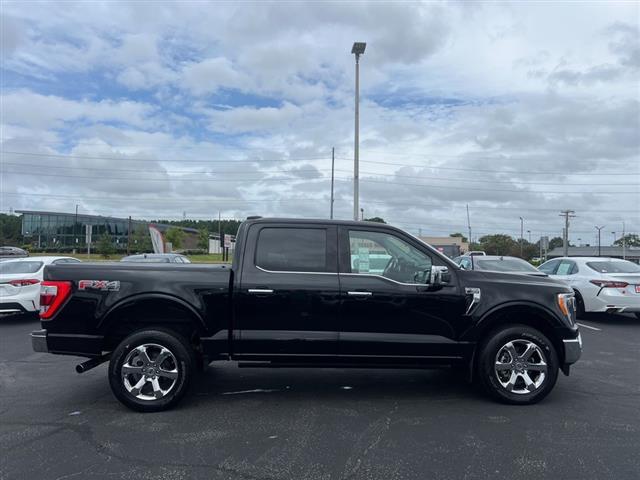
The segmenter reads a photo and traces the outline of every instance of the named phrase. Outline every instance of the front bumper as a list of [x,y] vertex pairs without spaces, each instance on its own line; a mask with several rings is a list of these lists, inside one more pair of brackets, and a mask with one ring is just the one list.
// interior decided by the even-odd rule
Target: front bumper
[[45,353],[49,352],[47,341],[47,329],[43,329],[31,332],[32,347],[35,352],[43,352]]
[[564,364],[569,365],[577,362],[581,356],[582,352],[582,341],[580,332],[578,332],[578,336],[573,339],[563,339],[564,349]]

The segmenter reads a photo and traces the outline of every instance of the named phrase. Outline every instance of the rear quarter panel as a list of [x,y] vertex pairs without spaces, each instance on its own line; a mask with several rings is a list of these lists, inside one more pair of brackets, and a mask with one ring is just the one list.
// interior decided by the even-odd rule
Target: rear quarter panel
[[[122,306],[145,299],[165,298],[179,303],[190,309],[198,319],[201,334],[210,335],[221,329],[227,329],[229,317],[229,302],[231,270],[228,266],[183,264],[144,264],[136,265],[120,263],[106,264],[81,264],[53,265],[45,267],[44,280],[72,281],[72,293],[66,304],[51,320],[41,322],[49,332],[94,335],[103,335],[112,320],[110,314]],[[103,290],[92,288],[84,290],[79,289],[80,280],[91,280],[119,282],[116,290]]]

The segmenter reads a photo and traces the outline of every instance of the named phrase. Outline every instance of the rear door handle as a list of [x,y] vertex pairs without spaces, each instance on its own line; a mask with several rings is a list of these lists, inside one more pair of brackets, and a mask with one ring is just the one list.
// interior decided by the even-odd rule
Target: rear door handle
[[372,292],[366,291],[348,291],[347,294],[351,296],[363,296],[363,297],[372,295]]
[[248,293],[255,294],[272,294],[274,291],[271,289],[248,289]]

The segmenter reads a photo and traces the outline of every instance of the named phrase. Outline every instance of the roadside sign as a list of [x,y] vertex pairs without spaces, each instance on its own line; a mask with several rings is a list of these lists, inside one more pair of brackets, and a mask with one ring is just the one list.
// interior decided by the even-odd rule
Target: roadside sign
[[224,234],[224,247],[227,248],[231,248],[232,238],[232,236],[228,234]]
[[89,245],[91,243],[92,239],[92,225],[85,225],[85,240],[87,245]]

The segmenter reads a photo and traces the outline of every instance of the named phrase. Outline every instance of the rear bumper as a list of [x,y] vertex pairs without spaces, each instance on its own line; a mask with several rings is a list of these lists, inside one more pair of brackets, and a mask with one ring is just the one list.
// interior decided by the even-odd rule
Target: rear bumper
[[10,302],[4,302],[0,303],[0,316],[7,315],[24,314],[28,313],[33,314],[37,311],[33,302],[26,302],[12,301]]
[[577,362],[581,356],[582,352],[582,342],[581,335],[579,332],[578,335],[575,339],[563,339],[564,351],[564,361],[565,365],[569,365]]
[[76,335],[51,333],[44,329],[31,332],[32,349],[36,352],[53,353],[58,354],[79,356],[94,357],[100,356],[102,352],[103,337],[94,335]]
[[42,352],[46,353],[49,352],[47,341],[47,332],[46,328],[41,330],[38,330],[31,333],[32,348],[36,352]]
[[588,306],[587,311],[592,312],[621,313],[625,313],[640,312],[640,295],[636,294],[632,295],[609,294],[602,292],[590,301]]

